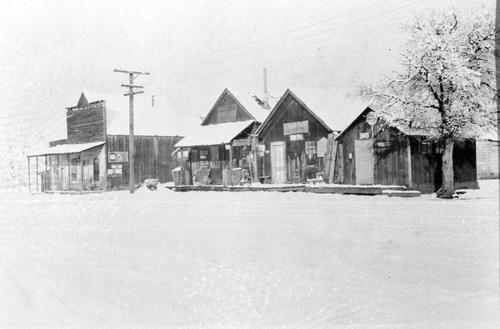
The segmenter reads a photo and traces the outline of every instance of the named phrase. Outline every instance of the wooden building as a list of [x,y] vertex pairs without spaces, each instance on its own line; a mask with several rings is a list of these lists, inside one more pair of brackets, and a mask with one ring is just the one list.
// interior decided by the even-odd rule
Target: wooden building
[[476,151],[477,163],[478,179],[499,179],[499,157],[500,141],[498,140],[498,136],[495,132],[495,134],[489,134],[492,136],[486,136],[480,140],[476,140]]
[[305,182],[309,179],[316,178],[317,174],[324,171],[324,163],[323,158],[325,151],[328,134],[332,133],[332,129],[296,95],[288,88],[270,114],[257,130],[259,154],[257,160],[258,176],[274,183],[280,183]]
[[[261,98],[251,92],[230,90],[226,88],[209,111],[200,126],[191,130],[186,137],[175,145],[178,159],[182,164],[181,181],[177,183],[188,184],[196,183],[201,184],[212,183],[223,184],[223,172],[237,168],[250,171],[252,163],[251,138],[258,126],[267,116],[270,112],[270,107],[273,103],[274,98],[267,99]],[[232,180],[227,184],[233,184]]]
[[[28,155],[29,183],[38,191],[96,190],[129,188],[129,145],[128,102],[125,97],[107,96],[99,97],[94,101],[89,102],[85,93],[82,93],[77,105],[66,108],[67,138],[50,142],[48,148],[36,151]],[[139,184],[149,178],[155,178],[162,182],[172,181],[172,171],[178,164],[172,154],[175,144],[183,138],[175,133],[170,133],[171,129],[165,123],[169,116],[159,102],[159,98],[151,99],[141,95],[135,99],[135,183]],[[35,176],[34,182],[31,174]]]
[[[441,166],[442,162],[442,149],[439,144],[428,142],[423,136],[406,134],[399,129],[382,124],[378,121],[367,119],[368,114],[373,110],[368,106],[336,139],[338,145],[336,154],[334,182],[342,184],[371,185],[400,185],[407,186],[425,193],[436,191],[441,186],[442,178]],[[455,144],[453,155],[456,188],[477,188],[476,157],[476,144],[474,140]]]

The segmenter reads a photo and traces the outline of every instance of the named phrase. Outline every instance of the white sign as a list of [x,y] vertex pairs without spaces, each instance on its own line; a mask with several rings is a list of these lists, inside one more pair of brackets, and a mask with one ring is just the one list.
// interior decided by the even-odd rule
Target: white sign
[[111,168],[113,169],[108,169],[108,177],[122,177],[122,168]]
[[128,152],[109,152],[108,155],[108,161],[111,162],[128,162]]
[[283,125],[284,131],[284,135],[298,134],[303,133],[308,133],[309,131],[308,126],[308,122],[307,120],[305,121],[301,121],[288,123],[284,123]]
[[290,141],[295,141],[302,140],[304,139],[303,134],[293,134],[291,135],[290,136]]

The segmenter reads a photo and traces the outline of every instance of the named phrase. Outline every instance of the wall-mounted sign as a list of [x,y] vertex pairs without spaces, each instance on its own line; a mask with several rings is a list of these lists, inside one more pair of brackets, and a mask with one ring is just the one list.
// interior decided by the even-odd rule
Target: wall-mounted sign
[[284,135],[298,134],[303,133],[308,133],[309,131],[308,126],[308,122],[307,120],[305,121],[301,121],[288,123],[284,123],[283,125],[284,131]]
[[233,140],[233,144],[232,142],[233,147],[242,146],[247,146],[251,145],[251,142],[249,138],[245,138],[247,139],[241,139]]
[[265,153],[266,149],[265,151],[265,144],[259,144],[258,147],[258,153],[260,157],[263,157]]
[[124,162],[128,162],[128,152],[109,152],[108,155],[108,162],[113,162],[117,163]]
[[290,141],[294,141],[303,140],[304,138],[303,134],[293,134],[291,135],[290,136]]
[[369,139],[370,137],[370,133],[368,132],[363,132],[361,133],[360,134],[360,139]]
[[122,168],[110,168],[112,169],[108,169],[108,177],[122,177]]

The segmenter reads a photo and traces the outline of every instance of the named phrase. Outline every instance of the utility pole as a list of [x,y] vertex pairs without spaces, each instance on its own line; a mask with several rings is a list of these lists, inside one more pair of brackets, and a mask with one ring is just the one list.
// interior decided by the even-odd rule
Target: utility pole
[[120,86],[124,87],[129,88],[129,92],[123,96],[129,96],[129,120],[130,124],[129,141],[129,182],[130,194],[134,193],[135,187],[134,162],[134,98],[134,94],[139,94],[144,92],[142,91],[135,91],[134,87],[135,88],[143,89],[143,86],[134,85],[134,79],[141,75],[149,75],[149,72],[138,71],[134,71],[121,69],[115,69],[114,72],[125,73],[129,74],[129,84],[123,84]]

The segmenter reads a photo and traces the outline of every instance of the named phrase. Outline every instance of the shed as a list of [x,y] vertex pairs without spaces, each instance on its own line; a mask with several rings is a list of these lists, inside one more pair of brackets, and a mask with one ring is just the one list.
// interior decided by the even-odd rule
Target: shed
[[[344,184],[370,185],[374,184],[387,185],[403,185],[427,193],[435,191],[441,186],[442,178],[441,166],[442,162],[442,148],[439,144],[430,142],[423,136],[416,134],[408,134],[395,127],[392,127],[370,118],[369,113],[374,110],[369,105],[342,132],[336,139],[338,143],[334,182]],[[453,156],[456,188],[478,188],[476,169],[476,141],[466,141],[455,144]]]

